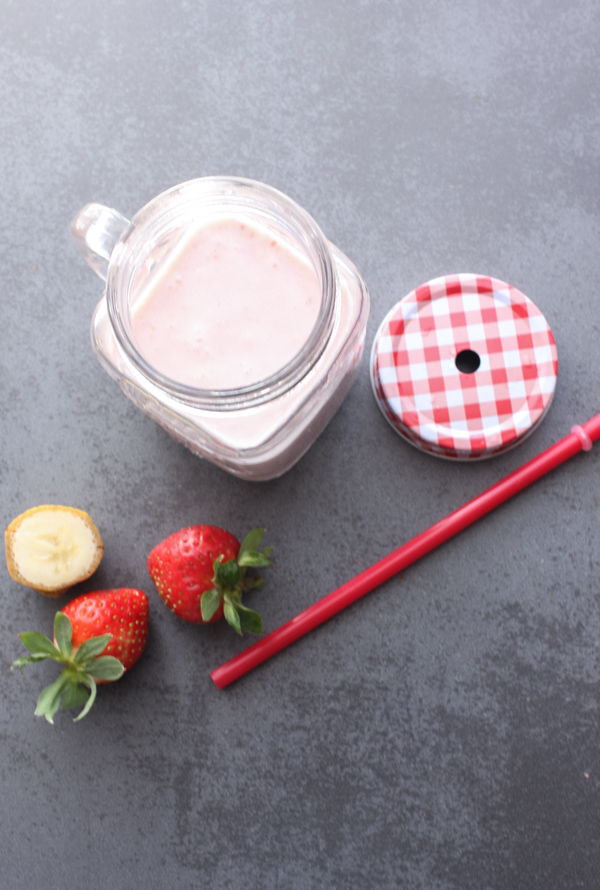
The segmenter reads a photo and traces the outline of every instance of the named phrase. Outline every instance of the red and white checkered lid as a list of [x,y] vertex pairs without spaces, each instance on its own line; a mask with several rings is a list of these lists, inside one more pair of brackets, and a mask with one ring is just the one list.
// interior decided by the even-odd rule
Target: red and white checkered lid
[[472,274],[455,274],[434,279],[412,291],[387,314],[375,338],[371,358],[371,378],[376,399],[387,420],[406,440],[432,454],[455,459],[475,459],[499,454],[520,442],[539,424],[550,405],[555,389],[557,374],[557,349],[547,321],[532,301],[511,285],[494,278]]

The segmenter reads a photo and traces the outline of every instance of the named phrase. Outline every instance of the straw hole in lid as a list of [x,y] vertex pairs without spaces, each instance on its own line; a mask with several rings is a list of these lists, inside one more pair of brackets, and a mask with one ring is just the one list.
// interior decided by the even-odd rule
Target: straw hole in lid
[[463,349],[456,355],[455,362],[456,367],[459,372],[467,374],[471,374],[477,371],[481,363],[481,359],[478,353],[470,349]]

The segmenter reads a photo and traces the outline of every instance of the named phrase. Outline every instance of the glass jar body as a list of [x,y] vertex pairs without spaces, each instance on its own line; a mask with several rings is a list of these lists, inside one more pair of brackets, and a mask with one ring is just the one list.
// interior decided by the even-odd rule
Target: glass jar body
[[[115,379],[125,394],[141,409],[196,454],[245,479],[264,480],[284,474],[312,444],[338,408],[355,379],[362,357],[370,300],[364,280],[349,260],[326,240],[310,216],[286,196],[264,184],[233,178],[210,177],[175,187],[150,202],[129,222],[122,218],[124,227],[112,250],[108,250],[107,287],[93,315],[91,332],[92,346],[103,367]],[[183,233],[201,219],[226,213],[259,225],[287,244],[313,268],[321,293],[320,313],[306,342],[286,365],[265,379],[232,390],[202,390],[167,378],[147,361],[137,346],[132,316],[136,300],[159,271]],[[79,220],[79,246],[89,263],[102,275],[97,256],[89,246],[90,223]],[[107,229],[106,220],[96,223],[96,229]],[[72,227],[77,231],[77,216]]]

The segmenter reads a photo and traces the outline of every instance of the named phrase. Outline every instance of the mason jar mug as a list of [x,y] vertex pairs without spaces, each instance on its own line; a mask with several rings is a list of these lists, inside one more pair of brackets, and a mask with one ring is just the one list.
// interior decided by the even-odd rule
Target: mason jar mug
[[252,480],[266,480],[283,474],[306,452],[336,411],[356,378],[363,351],[370,302],[366,284],[352,263],[324,235],[308,213],[280,191],[252,180],[229,177],[205,177],[180,184],[155,197],[129,221],[117,211],[99,204],[87,204],[74,218],[70,228],[76,246],[107,286],[92,316],[91,341],[100,363],[134,403],[192,451],[237,476]]

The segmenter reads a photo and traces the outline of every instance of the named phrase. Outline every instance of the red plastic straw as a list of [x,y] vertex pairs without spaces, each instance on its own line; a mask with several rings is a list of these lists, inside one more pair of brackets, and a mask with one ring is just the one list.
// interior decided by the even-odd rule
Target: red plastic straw
[[589,450],[592,442],[600,438],[600,413],[580,427],[574,426],[572,432],[521,467],[399,548],[308,608],[213,671],[210,676],[219,688],[224,688],[341,611],[437,547],[582,450]]

